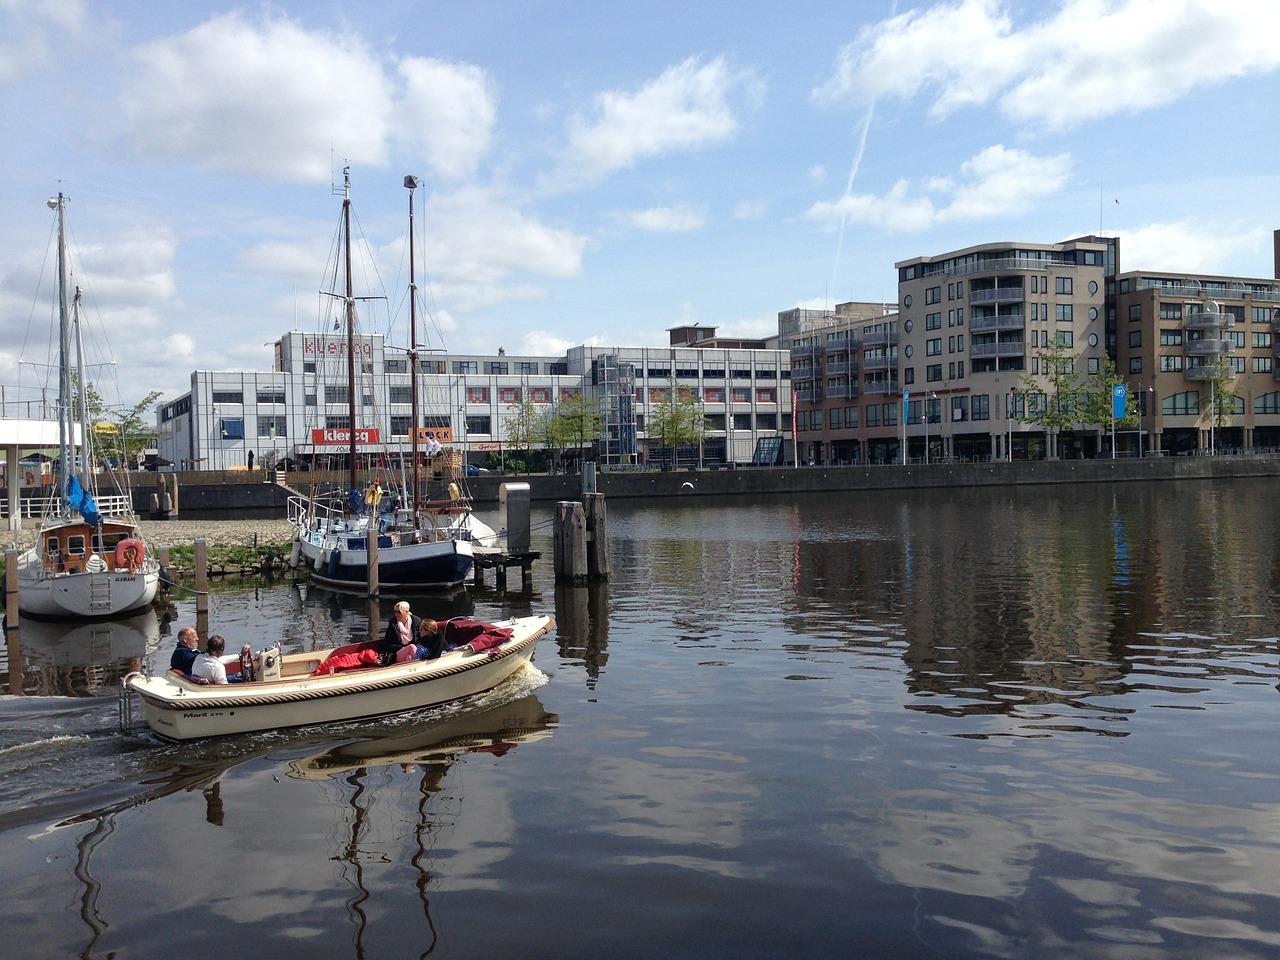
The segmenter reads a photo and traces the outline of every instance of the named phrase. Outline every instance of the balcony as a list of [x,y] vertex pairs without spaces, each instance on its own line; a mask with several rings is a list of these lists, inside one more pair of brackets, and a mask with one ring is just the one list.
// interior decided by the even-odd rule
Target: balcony
[[793,357],[812,357],[820,354],[824,352],[824,347],[810,343],[808,344],[793,344],[791,348],[790,352]]
[[852,364],[848,361],[841,361],[839,362],[828,362],[825,369],[828,374],[849,374],[857,369],[856,364]]
[[845,350],[857,346],[858,341],[856,333],[852,331],[847,331],[842,333],[831,335],[825,340],[823,345],[828,352]]
[[971,317],[969,322],[970,332],[993,331],[1012,331],[1025,329],[1025,318],[1020,314],[1002,314],[994,316]]
[[1198,356],[1217,356],[1231,353],[1236,349],[1233,341],[1214,339],[1188,340],[1184,345],[1187,354]]
[[[1183,373],[1184,380],[1189,381],[1204,381],[1214,379],[1218,376],[1218,370],[1215,366],[1203,365],[1197,365],[1186,368]],[[1231,370],[1224,370],[1230,379],[1234,379],[1236,373]]]
[[872,357],[864,357],[862,361],[862,369],[867,372],[874,372],[892,370],[897,368],[898,364],[896,356],[876,356]]
[[825,396],[829,399],[835,399],[857,397],[857,388],[847,384],[840,385],[826,387]]
[[820,389],[797,389],[795,392],[795,398],[796,402],[809,403],[814,403],[822,400],[822,393]]
[[1004,287],[970,290],[969,301],[970,305],[984,304],[1022,302],[1025,298],[1025,288],[1021,286]]
[[970,356],[974,358],[997,357],[1020,357],[1025,355],[1026,345],[1025,341],[1015,341],[1011,342],[983,343],[971,343]]
[[866,396],[877,396],[896,395],[900,393],[898,382],[896,379],[891,381],[877,381],[865,382],[862,386],[862,394]]
[[885,330],[864,332],[863,336],[862,345],[865,348],[884,347],[897,345],[898,341],[898,331],[894,329],[886,331]]
[[1224,313],[1216,309],[1212,310],[1205,310],[1184,314],[1183,325],[1184,329],[1220,329],[1235,326],[1236,318],[1230,314]]

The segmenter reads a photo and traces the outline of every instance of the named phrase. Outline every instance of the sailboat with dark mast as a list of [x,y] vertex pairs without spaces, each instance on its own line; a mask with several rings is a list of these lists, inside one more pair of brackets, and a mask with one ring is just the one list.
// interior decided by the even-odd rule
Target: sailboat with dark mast
[[411,373],[412,413],[411,422],[412,488],[403,499],[406,507],[384,509],[384,497],[389,504],[401,498],[388,495],[377,481],[362,493],[359,481],[356,362],[356,314],[351,255],[351,210],[349,168],[344,169],[342,233],[345,282],[344,305],[346,336],[348,404],[348,490],[345,498],[324,500],[316,497],[290,497],[288,518],[294,525],[299,554],[308,561],[315,582],[339,588],[377,590],[385,588],[401,591],[450,589],[465,582],[475,562],[470,527],[461,522],[469,511],[462,497],[447,515],[447,522],[437,522],[420,499],[419,452],[418,370],[413,241],[414,191],[420,183],[416,177],[405,177],[405,186],[409,189],[411,325],[408,353]]

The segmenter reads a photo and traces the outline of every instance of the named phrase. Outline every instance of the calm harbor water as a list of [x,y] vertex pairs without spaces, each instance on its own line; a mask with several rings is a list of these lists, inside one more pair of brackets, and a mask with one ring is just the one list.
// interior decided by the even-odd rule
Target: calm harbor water
[[[7,696],[0,701],[0,927],[24,958],[105,957],[599,957],[1280,957],[1280,614],[1276,607],[1280,529],[1270,480],[815,497],[610,504],[613,579],[606,586],[555,586],[547,513],[538,513],[534,547],[545,552],[532,581],[414,602],[423,615],[555,613],[559,624],[525,672],[479,702],[378,722],[178,746],[118,730],[115,684],[132,666],[166,665],[177,625],[195,620],[186,596],[164,613],[74,634],[25,622],[8,649]],[[239,643],[333,646],[368,631],[368,604],[295,584],[223,586],[213,595],[210,628]]]

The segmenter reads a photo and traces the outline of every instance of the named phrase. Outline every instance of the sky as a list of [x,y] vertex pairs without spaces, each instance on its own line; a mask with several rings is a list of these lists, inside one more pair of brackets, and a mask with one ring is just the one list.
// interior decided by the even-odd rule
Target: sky
[[648,0],[645,4],[591,0],[312,0],[236,5],[209,0],[0,0],[0,381],[10,399],[47,384],[56,341],[49,197],[65,194],[76,283],[82,285],[89,371],[109,404],[131,407],[156,390],[164,403],[188,391],[193,370],[270,370],[272,342],[292,330],[323,330],[345,167],[361,252],[357,293],[386,297],[362,305],[362,329],[408,343],[408,174],[421,178],[414,202],[421,341],[454,353],[558,355],[573,345],[664,346],[670,326],[698,323],[739,338],[775,334],[779,310],[896,300],[896,261],[996,241],[1050,243],[1097,232],[1121,237],[1121,267],[1273,277],[1272,231],[1280,226],[1280,5],[1270,0],[954,0],[939,2]]

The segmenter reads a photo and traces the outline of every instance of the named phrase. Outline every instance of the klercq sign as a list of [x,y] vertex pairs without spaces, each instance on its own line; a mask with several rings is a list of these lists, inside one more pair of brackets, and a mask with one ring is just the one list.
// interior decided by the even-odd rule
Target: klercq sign
[[[311,434],[313,445],[349,445],[351,441],[351,430],[347,428],[328,428],[324,429],[312,429]],[[355,443],[360,444],[376,444],[380,442],[379,430],[375,427],[355,430]]]

